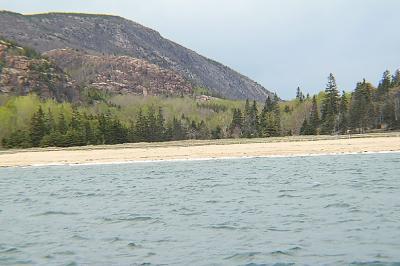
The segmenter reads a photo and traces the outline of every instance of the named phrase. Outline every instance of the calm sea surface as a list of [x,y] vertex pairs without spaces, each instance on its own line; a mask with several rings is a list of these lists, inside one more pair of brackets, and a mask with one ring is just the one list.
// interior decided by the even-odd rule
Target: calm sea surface
[[293,263],[300,265],[400,265],[400,153],[278,158],[268,158],[202,161],[140,163],[131,164],[84,166],[61,166],[0,169],[0,265],[38,264],[42,265],[289,265]]

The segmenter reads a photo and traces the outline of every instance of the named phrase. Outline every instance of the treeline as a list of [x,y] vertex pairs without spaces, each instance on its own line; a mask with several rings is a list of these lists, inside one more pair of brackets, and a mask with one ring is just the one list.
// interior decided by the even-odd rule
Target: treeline
[[0,106],[0,133],[2,147],[10,148],[46,147],[53,146],[64,147],[90,145],[164,141],[194,139],[242,138],[271,137],[286,135],[308,135],[360,133],[373,130],[393,130],[400,129],[400,70],[392,75],[387,70],[376,88],[364,80],[358,83],[354,91],[340,94],[334,76],[330,74],[325,91],[313,96],[304,95],[298,87],[295,100],[283,102],[275,95],[269,96],[263,104],[248,100],[244,102],[215,99],[204,101],[188,98],[174,98],[122,96],[105,101],[103,96],[96,94],[96,100],[86,102],[78,106],[71,103],[60,103],[50,100],[41,100],[34,95],[11,98]]
[[52,147],[65,147],[90,145],[111,144],[131,143],[140,142],[154,142],[189,139],[215,139],[224,137],[220,127],[210,130],[204,121],[197,123],[183,115],[179,118],[175,117],[166,124],[163,114],[162,108],[158,108],[157,113],[153,107],[149,107],[146,112],[140,109],[137,115],[135,122],[131,121],[129,125],[126,125],[115,116],[110,114],[90,115],[80,112],[76,109],[73,110],[71,122],[67,122],[63,111],[56,119],[53,115],[50,109],[45,113],[40,105],[37,112],[34,113],[30,122],[29,130],[18,130],[14,132],[8,137],[2,139],[2,146],[8,148]]
[[357,83],[355,90],[349,95],[343,91],[341,96],[338,90],[334,76],[330,74],[321,105],[319,109],[315,95],[313,98],[311,110],[305,119],[299,133],[305,135],[328,134],[363,133],[367,130],[380,129],[393,130],[400,129],[400,93],[399,89],[400,83],[400,72],[398,69],[393,77],[389,71],[385,71],[377,89],[364,80],[361,82]]
[[262,109],[259,113],[256,101],[254,101],[251,105],[248,99],[246,102],[244,110],[237,108],[233,110],[233,116],[231,124],[228,131],[230,137],[254,138],[255,137],[266,137],[281,136],[280,110],[277,96],[273,94],[272,98],[268,96]]

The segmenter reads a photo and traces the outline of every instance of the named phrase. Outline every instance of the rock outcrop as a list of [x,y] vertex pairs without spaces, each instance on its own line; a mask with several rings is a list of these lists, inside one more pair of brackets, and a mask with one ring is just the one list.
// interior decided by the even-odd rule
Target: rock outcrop
[[79,100],[79,91],[74,81],[60,69],[48,60],[36,54],[31,54],[31,51],[6,41],[0,40],[0,93],[19,95],[25,95],[33,92],[44,98],[51,98],[60,101],[75,101]]
[[60,67],[82,86],[98,89],[120,94],[131,93],[141,95],[173,95],[177,96],[192,93],[192,85],[183,77],[174,71],[162,68],[145,60],[134,58],[127,56],[93,55],[72,49],[56,49],[42,54]]

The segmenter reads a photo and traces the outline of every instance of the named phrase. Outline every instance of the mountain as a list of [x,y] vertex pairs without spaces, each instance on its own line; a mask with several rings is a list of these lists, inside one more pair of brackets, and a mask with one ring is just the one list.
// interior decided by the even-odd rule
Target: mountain
[[0,39],[0,93],[19,95],[24,95],[33,92],[44,98],[51,98],[60,101],[74,101],[79,100],[79,91],[74,81],[59,68],[49,60],[40,56],[38,53],[30,49],[21,47],[13,43]]
[[118,94],[131,93],[141,95],[173,95],[178,96],[192,93],[192,86],[184,77],[173,71],[165,69],[141,59],[134,58],[127,56],[93,55],[72,49],[56,49],[42,54],[54,62],[73,78],[77,83],[87,87],[103,90],[107,90]]
[[47,52],[51,50],[69,48],[78,49],[90,54],[98,55],[129,56],[147,61],[158,66],[178,73],[190,81],[194,86],[207,88],[212,91],[228,98],[237,99],[252,99],[263,100],[271,93],[260,85],[226,66],[202,56],[182,46],[164,38],[157,32],[136,23],[117,16],[82,14],[54,13],[31,15],[23,15],[5,11],[0,11],[0,35],[4,37],[41,52]]

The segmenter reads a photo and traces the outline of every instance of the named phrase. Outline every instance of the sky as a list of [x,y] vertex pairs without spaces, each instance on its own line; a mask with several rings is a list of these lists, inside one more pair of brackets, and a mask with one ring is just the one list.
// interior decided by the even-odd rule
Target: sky
[[313,94],[325,88],[329,73],[334,73],[340,90],[353,91],[356,83],[364,78],[374,84],[378,84],[383,72],[387,69],[393,72],[400,67],[400,34],[398,33],[400,0],[111,0],[56,0],[0,0],[0,9],[26,14],[55,11],[97,13],[118,15],[159,31],[161,35],[199,53],[222,63],[255,80],[266,88],[275,92],[283,99],[293,98],[298,85],[306,93]]

